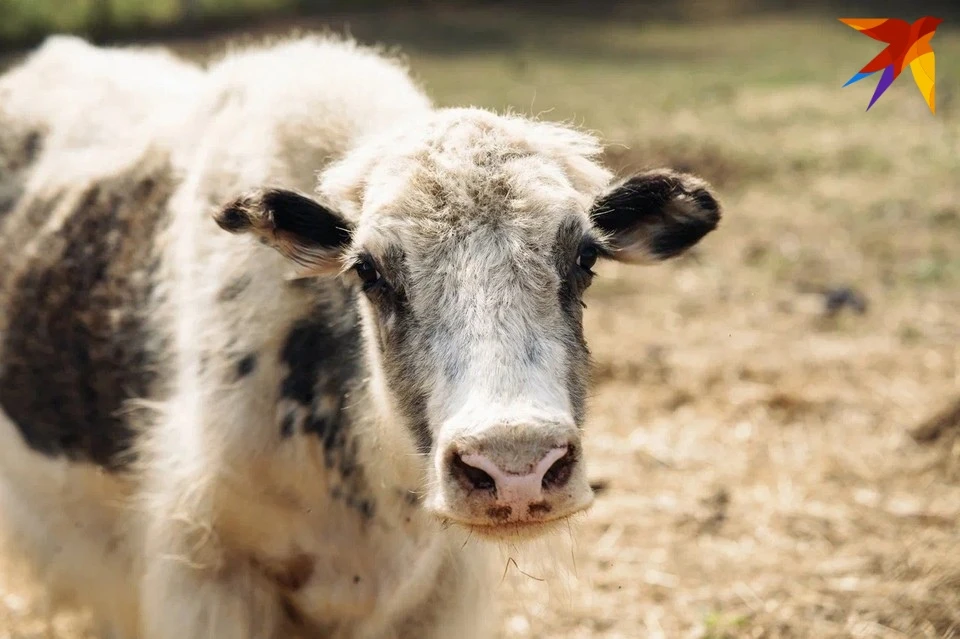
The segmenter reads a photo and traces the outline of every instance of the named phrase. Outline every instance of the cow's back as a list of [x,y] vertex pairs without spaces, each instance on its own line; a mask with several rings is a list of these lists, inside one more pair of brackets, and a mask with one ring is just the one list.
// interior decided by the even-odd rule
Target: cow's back
[[[161,374],[164,337],[147,323],[155,297],[160,233],[166,219],[166,204],[176,186],[165,149],[150,142],[167,100],[198,85],[202,72],[162,54],[100,50],[72,38],[54,38],[17,68],[0,78],[0,313],[0,405],[30,448],[49,456],[64,456],[112,467],[122,465],[132,434],[128,400],[146,396]],[[56,98],[65,91],[78,97],[71,103]]]
[[118,454],[127,449],[131,435],[126,400],[147,396],[162,371],[161,354],[165,337],[149,324],[150,310],[155,303],[155,274],[159,260],[157,237],[165,218],[165,206],[174,186],[165,158],[152,155],[112,176],[52,193],[29,193],[17,208],[23,225],[16,230],[29,237],[14,256],[8,257],[0,281],[0,328],[0,404],[17,426],[30,448],[49,455],[63,455],[113,467],[123,462]]

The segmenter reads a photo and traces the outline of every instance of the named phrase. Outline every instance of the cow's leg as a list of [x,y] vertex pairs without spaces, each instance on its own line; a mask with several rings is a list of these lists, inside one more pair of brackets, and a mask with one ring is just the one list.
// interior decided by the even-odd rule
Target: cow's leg
[[201,639],[227,637],[234,639],[272,639],[284,636],[285,621],[279,597],[261,584],[260,577],[248,569],[236,568],[214,579],[197,574],[196,570],[169,558],[153,559],[142,586],[143,639]]
[[31,449],[25,444],[17,425],[0,409],[0,522],[5,549],[12,557],[21,560],[37,582],[45,587],[46,602],[52,612],[64,605],[78,604],[91,607],[99,623],[110,623],[126,636],[135,636],[138,608],[133,584],[137,582],[136,564],[132,552],[131,526],[135,525],[135,512],[129,507],[131,488],[126,481],[91,464],[69,461],[65,457],[42,454]]

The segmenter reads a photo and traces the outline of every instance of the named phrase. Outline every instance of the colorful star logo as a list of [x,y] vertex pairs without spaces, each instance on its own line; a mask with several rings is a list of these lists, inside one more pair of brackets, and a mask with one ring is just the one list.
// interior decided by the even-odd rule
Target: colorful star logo
[[864,19],[840,18],[840,21],[874,39],[889,45],[843,85],[847,86],[879,71],[883,72],[867,110],[873,105],[909,64],[915,81],[931,111],[935,114],[935,54],[929,43],[943,19],[928,16],[919,19],[912,24],[900,19]]

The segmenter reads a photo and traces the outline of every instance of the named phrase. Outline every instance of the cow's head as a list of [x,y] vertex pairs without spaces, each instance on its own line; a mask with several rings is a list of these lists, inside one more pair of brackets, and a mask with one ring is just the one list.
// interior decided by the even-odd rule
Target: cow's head
[[265,189],[245,196],[220,211],[216,221],[228,231],[254,231],[300,267],[303,276],[343,277],[362,290],[361,309],[374,390],[406,426],[411,446],[424,454],[404,457],[424,459],[426,505],[439,516],[491,537],[536,532],[589,506],[593,496],[586,477],[581,434],[588,377],[588,350],[583,338],[581,300],[599,260],[647,264],[679,255],[716,227],[721,211],[707,184],[695,177],[666,170],[651,171],[611,184],[611,174],[593,161],[600,148],[593,138],[565,127],[471,109],[435,111],[427,120],[363,144],[321,175],[318,201],[289,191]]

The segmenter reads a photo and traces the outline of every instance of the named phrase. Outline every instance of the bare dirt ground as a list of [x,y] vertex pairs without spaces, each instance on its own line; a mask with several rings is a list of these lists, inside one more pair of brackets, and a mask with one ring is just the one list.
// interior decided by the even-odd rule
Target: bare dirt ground
[[[873,86],[839,87],[882,47],[827,16],[800,20],[784,18],[699,26],[506,20],[489,14],[358,20],[352,30],[363,38],[401,44],[417,74],[440,103],[506,108],[576,121],[611,141],[607,159],[620,170],[665,163],[698,171],[714,181],[725,201],[726,219],[694,255],[668,265],[645,268],[604,265],[588,299],[588,337],[598,365],[586,446],[595,480],[605,487],[592,510],[571,528],[566,550],[553,557],[571,576],[553,575],[528,549],[505,547],[502,639],[541,637],[579,639],[657,637],[721,638],[950,637],[960,635],[960,442],[951,428],[917,442],[910,430],[960,395],[960,87],[949,66],[960,57],[960,35],[942,27],[933,42],[939,60],[938,113],[932,117],[907,73],[865,114]],[[38,590],[10,572],[0,582],[0,637],[35,638],[46,628],[31,602]],[[50,633],[68,639],[90,636],[83,615],[55,611]],[[850,287],[868,301],[863,315],[848,303],[831,314],[825,289]],[[195,54],[197,43],[177,43]]]

